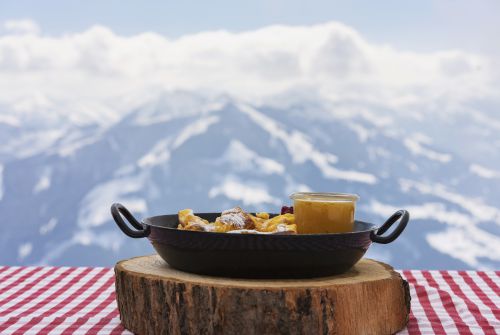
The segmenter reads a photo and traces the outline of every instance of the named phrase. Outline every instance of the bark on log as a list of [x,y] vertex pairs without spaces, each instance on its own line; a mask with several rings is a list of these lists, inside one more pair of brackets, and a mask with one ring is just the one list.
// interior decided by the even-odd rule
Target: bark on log
[[407,282],[387,264],[364,258],[346,274],[312,279],[286,280],[231,279],[196,275],[179,271],[169,267],[158,255],[133,258],[118,263],[115,267],[117,300],[122,323],[128,329],[137,334],[279,334],[392,334],[404,328],[407,323],[410,307],[410,296]]

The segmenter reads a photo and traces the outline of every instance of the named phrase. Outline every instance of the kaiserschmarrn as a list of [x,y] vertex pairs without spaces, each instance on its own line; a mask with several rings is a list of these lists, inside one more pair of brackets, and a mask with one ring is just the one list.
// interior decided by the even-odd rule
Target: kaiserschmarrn
[[179,211],[178,215],[179,221],[178,229],[185,230],[212,232],[251,234],[297,234],[297,229],[294,214],[290,213],[275,216],[271,218],[269,214],[264,212],[258,213],[254,215],[246,212],[239,207],[237,207],[223,211],[220,216],[216,218],[215,222],[210,222],[195,215],[191,209],[186,209]]

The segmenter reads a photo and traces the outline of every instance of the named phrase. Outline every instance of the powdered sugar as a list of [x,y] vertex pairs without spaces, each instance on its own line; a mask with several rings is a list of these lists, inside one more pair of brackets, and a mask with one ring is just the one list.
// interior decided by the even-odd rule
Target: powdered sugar
[[238,207],[237,207],[222,212],[218,222],[220,222],[227,225],[230,225],[238,229],[244,229],[246,225],[246,218],[243,211]]
[[275,231],[271,232],[262,232],[257,230],[251,229],[240,229],[228,231],[227,233],[236,234],[251,234],[272,235],[283,235],[294,234],[295,232],[289,229],[286,224],[278,224],[276,227]]

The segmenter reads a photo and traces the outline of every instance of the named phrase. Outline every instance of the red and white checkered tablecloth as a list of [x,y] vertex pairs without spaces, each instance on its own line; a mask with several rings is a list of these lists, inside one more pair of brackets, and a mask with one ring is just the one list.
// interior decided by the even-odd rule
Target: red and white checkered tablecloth
[[[68,267],[0,267],[0,334],[131,334],[121,326],[115,299],[113,270],[106,268]],[[412,309],[408,326],[401,334],[500,334],[500,271],[406,271],[400,271],[410,284],[412,300]]]

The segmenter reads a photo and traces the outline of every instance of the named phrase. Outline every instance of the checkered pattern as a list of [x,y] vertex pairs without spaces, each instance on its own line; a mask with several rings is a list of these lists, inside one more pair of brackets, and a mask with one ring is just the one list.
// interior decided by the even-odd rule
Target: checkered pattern
[[[0,267],[0,334],[131,334],[121,326],[115,299],[113,270],[105,268],[67,267]],[[493,272],[469,271],[401,271],[402,275],[409,281],[412,300],[412,309],[408,326],[401,334],[500,334],[500,271]]]

